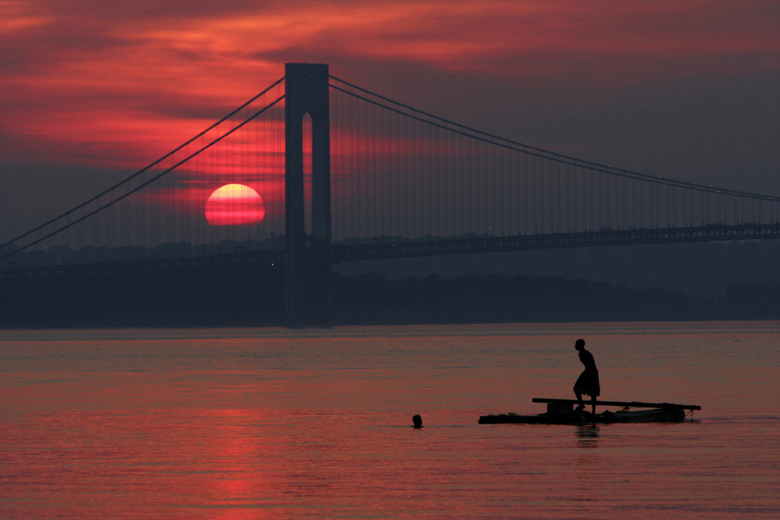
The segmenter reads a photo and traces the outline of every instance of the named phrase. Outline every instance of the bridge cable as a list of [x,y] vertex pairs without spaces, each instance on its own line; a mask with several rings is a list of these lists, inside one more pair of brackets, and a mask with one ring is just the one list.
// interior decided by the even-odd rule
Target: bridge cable
[[[273,88],[280,84],[286,77],[282,77],[267,88],[198,134],[179,146],[150,164],[95,196],[85,201],[73,208],[18,236],[0,245],[1,249],[71,214],[125,184],[173,155],[209,132],[267,93]],[[58,231],[46,236],[47,238],[60,231]],[[6,258],[11,255],[0,257],[0,260]],[[257,116],[261,113],[257,113],[251,119]],[[29,245],[20,250],[27,249]],[[41,242],[39,240],[33,243]]]
[[[710,186],[667,178],[614,167],[569,156],[515,141],[469,127],[401,103],[348,82],[331,75],[330,78],[365,93],[422,115],[463,130],[459,131],[388,106],[332,84],[328,85],[334,89],[372,104],[427,124],[452,132],[508,149],[554,161],[577,166],[599,172],[700,191],[771,201],[780,203],[780,196],[760,194]],[[496,142],[496,140],[511,144],[512,146]],[[479,135],[471,135],[467,132],[475,133]]]
[[0,257],[0,260],[4,260],[37,244],[71,227],[108,208],[135,193],[166,175],[191,159],[199,155],[224,139],[277,104],[286,97],[282,95],[274,101],[267,105],[247,119],[221,136],[216,138],[209,143],[179,162],[136,187],[97,209],[92,211],[48,234],[10,253]]

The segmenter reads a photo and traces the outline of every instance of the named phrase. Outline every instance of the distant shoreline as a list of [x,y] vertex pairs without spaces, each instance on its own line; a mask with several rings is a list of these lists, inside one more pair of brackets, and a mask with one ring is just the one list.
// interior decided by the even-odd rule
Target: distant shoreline
[[[659,321],[780,320],[780,281],[728,286],[722,296],[706,299],[656,288],[639,290],[592,281],[559,277],[476,275],[442,278],[434,275],[393,280],[378,274],[343,275],[336,273],[331,278],[329,303],[309,312],[305,324],[326,326],[363,325],[595,322]],[[233,268],[180,272],[0,283],[0,329],[35,328],[173,327],[286,326],[282,273],[258,273],[247,268]]]

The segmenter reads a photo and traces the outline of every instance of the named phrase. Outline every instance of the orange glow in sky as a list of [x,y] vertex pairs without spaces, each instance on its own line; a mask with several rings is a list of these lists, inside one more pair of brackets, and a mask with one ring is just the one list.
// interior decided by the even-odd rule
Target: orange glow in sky
[[[14,226],[24,213],[36,221],[53,211],[69,209],[107,185],[165,154],[283,76],[285,62],[327,63],[334,75],[416,107],[509,138],[558,151],[585,150],[587,159],[708,184],[724,184],[747,190],[778,192],[780,105],[776,99],[780,53],[779,9],[776,0],[603,1],[473,0],[282,1],[158,2],[99,2],[92,0],[0,0],[0,167],[4,178],[0,196],[0,226]],[[80,182],[58,170],[77,171]],[[100,180],[101,170],[112,180]]]

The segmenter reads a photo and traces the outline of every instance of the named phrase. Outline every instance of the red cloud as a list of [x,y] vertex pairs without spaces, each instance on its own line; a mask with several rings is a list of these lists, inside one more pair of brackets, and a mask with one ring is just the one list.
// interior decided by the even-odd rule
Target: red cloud
[[[333,73],[370,87],[378,64],[410,93],[419,91],[417,71],[428,70],[447,78],[446,89],[417,96],[432,104],[461,105],[454,80],[502,86],[509,100],[527,97],[529,87],[539,97],[536,104],[583,103],[582,88],[604,91],[643,84],[684,82],[696,77],[739,75],[768,77],[776,72],[780,41],[775,0],[692,0],[674,3],[663,1],[598,1],[420,0],[367,2],[273,1],[226,0],[221,2],[164,0],[138,2],[19,0],[0,4],[0,153],[4,160],[34,161],[44,155],[47,161],[137,169],[181,143],[281,76],[286,61],[319,61],[331,63]],[[515,124],[496,114],[493,123],[501,129]],[[554,91],[560,101],[544,98]]]

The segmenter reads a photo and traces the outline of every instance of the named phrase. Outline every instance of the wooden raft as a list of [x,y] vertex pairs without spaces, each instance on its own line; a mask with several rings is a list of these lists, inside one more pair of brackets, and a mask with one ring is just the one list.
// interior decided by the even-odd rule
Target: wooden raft
[[[689,410],[701,410],[701,406],[695,405],[689,405],[670,403],[653,403],[633,401],[629,402],[625,401],[605,401],[597,400],[595,404],[598,406],[616,406],[640,408],[650,408],[669,409],[671,408]],[[561,405],[576,405],[581,403],[575,399],[532,398],[532,402],[539,403],[543,403]],[[593,404],[591,400],[583,400],[582,404],[589,406]]]

